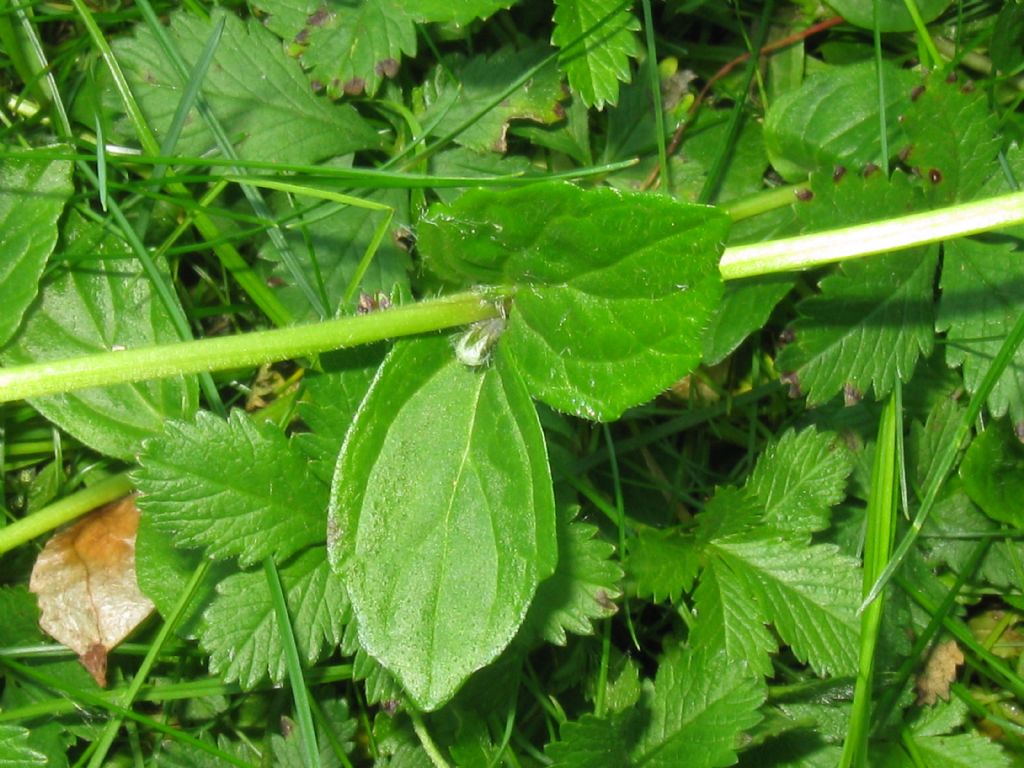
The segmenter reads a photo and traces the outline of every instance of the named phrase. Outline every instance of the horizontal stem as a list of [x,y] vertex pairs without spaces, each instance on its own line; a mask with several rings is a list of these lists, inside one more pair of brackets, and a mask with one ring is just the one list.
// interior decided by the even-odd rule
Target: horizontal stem
[[811,268],[840,261],[892,251],[1024,223],[1024,191],[894,219],[790,238],[727,248],[720,262],[720,271],[723,278],[728,280]]
[[496,316],[497,308],[479,294],[468,292],[374,313],[273,330],[96,354],[86,356],[0,369],[0,402],[65,392],[78,389],[165,377],[250,367],[398,337],[424,333],[466,324]]

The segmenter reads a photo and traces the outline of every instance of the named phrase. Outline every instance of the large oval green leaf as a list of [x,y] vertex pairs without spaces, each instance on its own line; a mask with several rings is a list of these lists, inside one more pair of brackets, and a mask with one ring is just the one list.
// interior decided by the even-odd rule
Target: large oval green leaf
[[[915,25],[904,0],[878,0],[878,26],[881,32],[905,32],[915,30]],[[867,29],[875,29],[874,8],[875,0],[828,0],[828,4],[834,8],[849,23]],[[914,0],[925,24],[938,17],[950,4],[952,0]]]
[[399,343],[385,361],[355,420],[339,456],[331,494],[328,533],[331,562],[345,574],[363,647],[397,677],[418,707],[431,710],[447,701],[472,672],[493,660],[510,642],[522,622],[539,582],[553,573],[557,558],[554,500],[544,438],[528,390],[514,370],[501,367],[468,368],[456,361],[448,339],[439,337]]
[[497,347],[498,359],[521,372],[532,395],[556,409],[594,420],[613,420],[628,408],[650,400],[694,368],[700,361],[703,333],[721,297],[722,286],[717,266],[730,220],[715,208],[681,203],[660,195],[625,194],[609,189],[583,190],[566,183],[547,183],[505,192],[482,190],[467,193],[450,205],[435,206],[418,226],[419,249],[437,274],[452,282],[503,284],[516,293],[506,329]]
[[[130,254],[127,244],[109,231],[73,213],[67,221],[52,270],[41,280],[39,296],[26,313],[21,329],[0,352],[3,365],[19,365],[178,341],[179,337],[165,308],[153,295],[151,284]],[[193,377],[173,377],[155,380],[84,389],[30,400],[32,405],[45,417],[87,445],[107,455],[132,460],[145,438],[161,433],[165,419],[188,419],[197,409],[198,389]]]

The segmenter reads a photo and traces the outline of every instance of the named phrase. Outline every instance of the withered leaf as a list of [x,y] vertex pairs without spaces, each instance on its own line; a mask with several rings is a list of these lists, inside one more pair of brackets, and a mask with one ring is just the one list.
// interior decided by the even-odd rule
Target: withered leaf
[[38,557],[31,574],[30,590],[37,595],[41,614],[40,625],[47,634],[76,652],[85,667],[102,687],[106,684],[107,653],[137,627],[153,609],[153,603],[141,593],[136,582],[135,561],[135,542],[139,516],[133,497],[126,497],[94,511],[69,528],[53,536]]
[[965,659],[955,640],[950,640],[935,646],[930,654],[923,670],[916,682],[918,705],[934,705],[940,697],[944,702],[949,700],[951,683],[956,679],[957,667],[963,664]]

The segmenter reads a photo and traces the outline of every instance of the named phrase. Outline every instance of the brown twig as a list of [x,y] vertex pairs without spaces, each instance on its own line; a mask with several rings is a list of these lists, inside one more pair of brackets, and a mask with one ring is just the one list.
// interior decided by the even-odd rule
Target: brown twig
[[[673,155],[678,149],[686,129],[691,125],[706,97],[715,83],[726,76],[737,66],[749,60],[752,54],[745,52],[722,66],[704,85],[688,111],[686,119],[676,128],[667,150],[667,155]],[[764,57],[844,22],[842,17],[837,16],[826,19],[798,32],[792,34],[766,45],[760,50],[759,55]],[[656,188],[659,182],[660,166],[656,166],[641,186],[643,190]]]

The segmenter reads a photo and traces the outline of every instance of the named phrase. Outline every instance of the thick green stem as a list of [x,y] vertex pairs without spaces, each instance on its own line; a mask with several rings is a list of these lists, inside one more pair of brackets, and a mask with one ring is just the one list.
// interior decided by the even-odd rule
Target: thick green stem
[[425,333],[497,316],[498,308],[478,293],[462,293],[448,297],[361,316],[349,317],[313,324],[260,332],[97,354],[81,357],[0,369],[0,402],[65,392],[83,388],[172,376],[250,367],[398,337]]
[[726,250],[720,262],[720,272],[726,280],[813,268],[818,266],[997,229],[1024,223],[1024,191],[924,213],[797,237],[734,247]]

